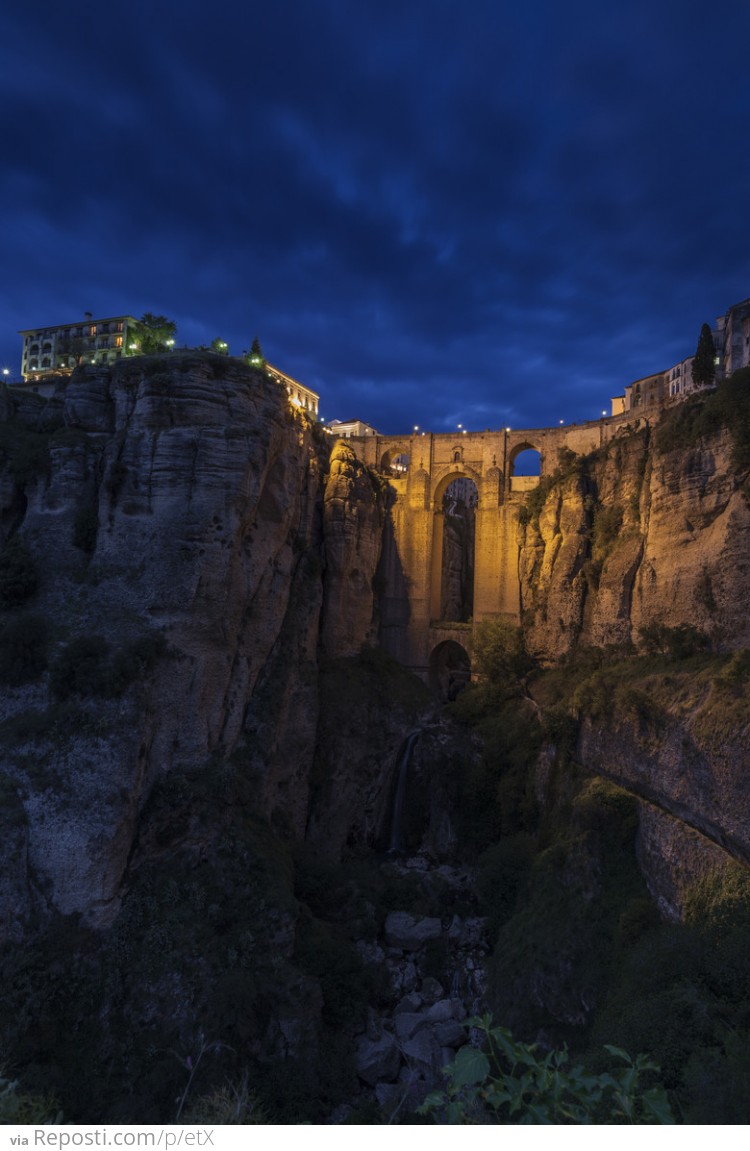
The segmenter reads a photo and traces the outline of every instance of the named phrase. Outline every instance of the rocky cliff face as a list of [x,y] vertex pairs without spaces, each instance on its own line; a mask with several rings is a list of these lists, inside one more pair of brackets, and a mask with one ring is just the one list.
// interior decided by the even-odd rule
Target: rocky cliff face
[[331,453],[329,471],[325,487],[323,513],[326,548],[326,593],[322,641],[324,653],[332,658],[358,654],[364,642],[375,644],[377,632],[376,598],[373,589],[373,577],[379,562],[385,516],[385,493],[374,474],[364,467],[344,440],[336,441]]
[[748,580],[748,545],[750,541],[750,510],[743,491],[745,476],[731,463],[732,437],[725,429],[687,450],[660,451],[649,428],[630,428],[581,466],[569,465],[548,488],[540,510],[519,531],[521,589],[524,618],[529,644],[540,656],[551,661],[572,650],[577,643],[598,646],[638,641],[639,630],[655,622],[673,628],[688,622],[730,646],[750,644],[750,625],[743,607]]
[[707,668],[644,676],[639,688],[613,694],[609,713],[586,718],[581,725],[577,756],[588,769],[628,790],[640,799],[641,857],[648,883],[663,913],[672,918],[680,917],[683,893],[698,875],[724,866],[730,856],[750,864],[750,806],[744,776],[748,722],[748,693],[745,675],[733,675],[742,657],[737,657],[719,674]]
[[[542,482],[519,529],[520,567],[524,627],[529,645],[542,660],[553,662],[581,647],[641,646],[643,629],[696,629],[715,650],[750,647],[750,627],[744,605],[747,598],[750,515],[746,488],[747,468],[738,463],[737,442],[743,434],[743,416],[706,422],[706,435],[689,435],[689,411],[683,407],[666,416],[678,434],[663,435],[664,427],[627,427],[610,444],[585,460],[563,459],[557,476]],[[624,787],[641,800],[641,858],[652,892],[665,915],[680,916],[683,892],[698,874],[725,864],[729,855],[748,862],[748,809],[743,782],[747,719],[741,651],[735,669],[697,670],[647,676],[643,683],[609,681],[602,671],[597,700],[581,702],[583,720],[576,756],[587,769]]]
[[[331,656],[352,655],[373,638],[372,580],[379,556],[382,515],[380,495],[345,447],[335,449],[329,472],[328,445],[311,425],[290,412],[283,391],[263,373],[211,354],[123,362],[113,371],[82,370],[48,402],[5,390],[0,525],[31,556],[40,586],[22,609],[6,612],[6,620],[41,618],[48,630],[46,658],[51,670],[3,693],[5,785],[22,809],[4,873],[6,932],[17,937],[34,906],[83,915],[90,924],[106,924],[115,915],[141,812],[156,781],[174,771],[192,770],[212,757],[241,756],[254,788],[258,812],[301,835],[309,815],[309,786],[318,717],[318,644]],[[140,659],[130,677],[122,669]]]

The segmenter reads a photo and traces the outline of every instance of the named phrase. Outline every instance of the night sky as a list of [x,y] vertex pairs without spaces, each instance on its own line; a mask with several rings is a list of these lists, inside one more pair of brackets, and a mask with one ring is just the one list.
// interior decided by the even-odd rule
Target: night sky
[[384,432],[536,426],[597,418],[627,383],[693,354],[701,325],[750,295],[750,67],[750,6],[746,0],[516,0],[266,0],[264,4],[149,0],[120,5],[37,2],[4,6],[0,21],[2,108],[2,291],[0,365],[20,371],[20,329],[146,311],[165,314],[178,324],[178,343],[196,345],[220,336],[239,355],[258,334],[267,360],[320,392],[323,418],[362,418]]

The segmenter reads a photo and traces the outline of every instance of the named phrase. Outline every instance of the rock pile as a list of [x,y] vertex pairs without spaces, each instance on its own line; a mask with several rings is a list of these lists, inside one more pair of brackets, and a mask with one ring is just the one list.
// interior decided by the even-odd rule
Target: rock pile
[[[374,1095],[388,1122],[414,1111],[429,1093],[443,1084],[442,1069],[453,1060],[458,1049],[471,1041],[465,1021],[479,1010],[485,983],[485,964],[489,949],[486,933],[487,920],[481,917],[452,915],[444,918],[415,915],[405,911],[392,911],[386,918],[382,934],[376,942],[360,941],[357,948],[365,961],[387,970],[394,999],[387,1010],[369,1013],[366,1029],[357,1041],[356,1068],[365,1096]],[[443,864],[435,868],[425,856],[417,856],[399,865],[406,871],[419,871],[427,882],[436,874],[460,896],[471,890],[475,879],[470,869]],[[438,965],[441,971],[441,979],[429,972]],[[347,1121],[343,1113],[336,1121]]]

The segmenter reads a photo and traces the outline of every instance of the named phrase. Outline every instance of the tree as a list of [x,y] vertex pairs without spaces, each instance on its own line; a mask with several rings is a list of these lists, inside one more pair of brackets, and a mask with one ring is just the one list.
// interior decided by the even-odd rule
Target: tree
[[157,316],[151,313],[145,313],[138,322],[129,330],[128,337],[129,341],[128,350],[134,354],[151,355],[164,351],[173,344],[176,333],[176,324],[164,316]]
[[83,337],[68,337],[61,345],[58,353],[62,362],[57,366],[68,367],[72,358],[76,367],[79,367],[89,349],[87,342]]
[[712,333],[708,324],[704,323],[701,330],[692,367],[692,381],[699,386],[708,385],[714,382],[715,374],[715,351]]
[[253,340],[248,361],[251,366],[256,367],[264,367],[266,362],[263,355],[258,337],[256,336]]
[[210,348],[214,351],[220,354],[229,355],[229,346],[227,342],[217,337],[211,342]]
[[533,667],[533,661],[527,653],[522,629],[503,619],[498,618],[478,622],[474,627],[473,641],[474,661],[475,668],[482,680],[494,687],[503,687],[520,683]]

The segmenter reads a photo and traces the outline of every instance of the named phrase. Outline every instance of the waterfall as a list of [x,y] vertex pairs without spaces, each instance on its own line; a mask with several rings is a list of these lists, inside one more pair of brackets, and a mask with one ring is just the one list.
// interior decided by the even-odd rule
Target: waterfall
[[420,731],[414,731],[408,735],[400,750],[396,770],[396,787],[394,796],[389,845],[389,852],[393,853],[403,850],[403,820],[406,797],[407,775],[413,747],[420,735]]

